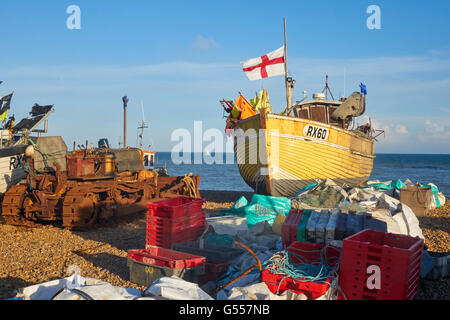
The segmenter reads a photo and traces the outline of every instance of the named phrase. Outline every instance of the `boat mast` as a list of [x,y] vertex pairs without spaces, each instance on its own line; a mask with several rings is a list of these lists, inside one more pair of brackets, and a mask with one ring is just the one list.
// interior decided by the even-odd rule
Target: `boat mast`
[[285,71],[285,80],[286,92],[287,106],[287,110],[289,110],[292,106],[292,91],[293,85],[292,80],[293,79],[288,77],[287,53],[287,47],[286,26],[286,19],[285,16],[283,19],[284,23],[284,51]]
[[287,19],[283,18],[284,24],[284,51],[285,71],[285,80],[286,92],[287,106],[284,112],[284,113],[289,112],[289,111],[292,107],[293,103],[292,98],[292,93],[295,82],[295,80],[291,79],[293,78],[288,76],[287,55],[287,47],[286,26],[286,20]]
[[139,140],[139,148],[142,149],[143,143],[143,141],[144,129],[148,128],[147,124],[145,122],[144,114],[144,110],[143,101],[141,101],[142,115],[142,120],[141,125],[142,126],[138,127],[138,131],[140,128],[141,132],[138,136]]

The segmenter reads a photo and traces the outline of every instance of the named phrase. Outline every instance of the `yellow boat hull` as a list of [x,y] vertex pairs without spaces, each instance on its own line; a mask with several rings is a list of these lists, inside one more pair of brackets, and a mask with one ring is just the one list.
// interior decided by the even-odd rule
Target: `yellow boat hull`
[[373,140],[344,129],[322,123],[304,119],[270,114],[257,115],[238,122],[235,127],[235,153],[240,173],[246,183],[258,193],[275,196],[290,196],[295,194],[303,187],[319,180],[330,179],[341,185],[356,186],[367,181],[370,177],[375,156]]

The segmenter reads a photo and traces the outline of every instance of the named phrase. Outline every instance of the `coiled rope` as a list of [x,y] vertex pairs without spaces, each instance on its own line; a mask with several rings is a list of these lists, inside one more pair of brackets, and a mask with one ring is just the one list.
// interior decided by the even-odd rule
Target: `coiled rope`
[[187,192],[188,196],[192,198],[197,198],[197,189],[194,181],[192,177],[193,177],[193,174],[191,173],[189,174],[185,174],[183,179],[182,180],[185,184],[184,191]]
[[[313,282],[317,283],[328,284],[333,292],[340,290],[338,286],[336,267],[336,263],[330,263],[326,254],[327,246],[317,250],[304,250],[297,248],[290,250],[284,250],[274,254],[271,258],[264,262],[263,267],[265,270],[269,270],[271,274],[279,275],[283,275],[283,277],[279,283],[270,283],[268,284],[278,285],[276,294],[279,295],[279,291],[282,284],[285,280],[291,278],[294,283],[299,282]],[[302,253],[319,253],[320,259],[311,261],[305,257]]]

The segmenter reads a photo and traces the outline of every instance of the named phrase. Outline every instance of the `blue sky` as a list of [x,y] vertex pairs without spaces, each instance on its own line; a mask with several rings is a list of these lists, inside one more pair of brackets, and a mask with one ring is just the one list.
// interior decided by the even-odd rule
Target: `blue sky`
[[[271,1],[135,1],[39,1],[3,0],[0,12],[0,30],[2,42],[0,53],[0,94],[5,95],[14,90],[12,110],[17,120],[28,115],[33,103],[54,104],[56,112],[49,117],[49,135],[61,135],[70,148],[75,140],[80,144],[87,140],[94,142],[106,136],[115,147],[123,133],[123,112],[121,98],[124,94],[129,96],[127,145],[136,145],[137,127],[142,118],[141,100],[144,104],[145,119],[149,124],[145,142],[158,151],[170,151],[175,144],[170,138],[174,129],[183,128],[193,131],[194,120],[203,120],[203,129],[224,127],[219,98],[236,99],[239,90],[248,98],[263,86],[268,89],[273,108],[278,112],[284,110],[285,96],[283,77],[275,77],[259,81],[249,81],[241,70],[240,61],[260,56],[283,45],[283,17],[287,18],[288,56],[289,73],[296,81],[293,98],[300,100],[304,89],[310,98],[312,93],[321,91],[327,73],[334,96],[344,95],[344,68],[346,72],[346,95],[358,89],[358,84],[363,81],[368,88],[367,113],[360,123],[370,118],[375,126],[386,131],[385,137],[380,137],[375,150],[380,153],[450,153],[450,2],[446,0],[422,1],[355,1],[286,1],[282,4]],[[365,23],[370,15],[365,11],[369,5],[378,5],[381,10],[381,30],[369,30]],[[68,30],[66,8],[77,4],[81,10],[81,30]]]

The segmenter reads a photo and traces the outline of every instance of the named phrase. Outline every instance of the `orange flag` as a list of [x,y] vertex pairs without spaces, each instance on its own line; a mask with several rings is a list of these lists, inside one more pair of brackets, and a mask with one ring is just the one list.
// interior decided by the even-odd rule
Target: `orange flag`
[[240,117],[239,120],[245,119],[250,117],[256,115],[256,113],[251,104],[241,95],[236,99],[235,106],[239,109],[240,113]]

